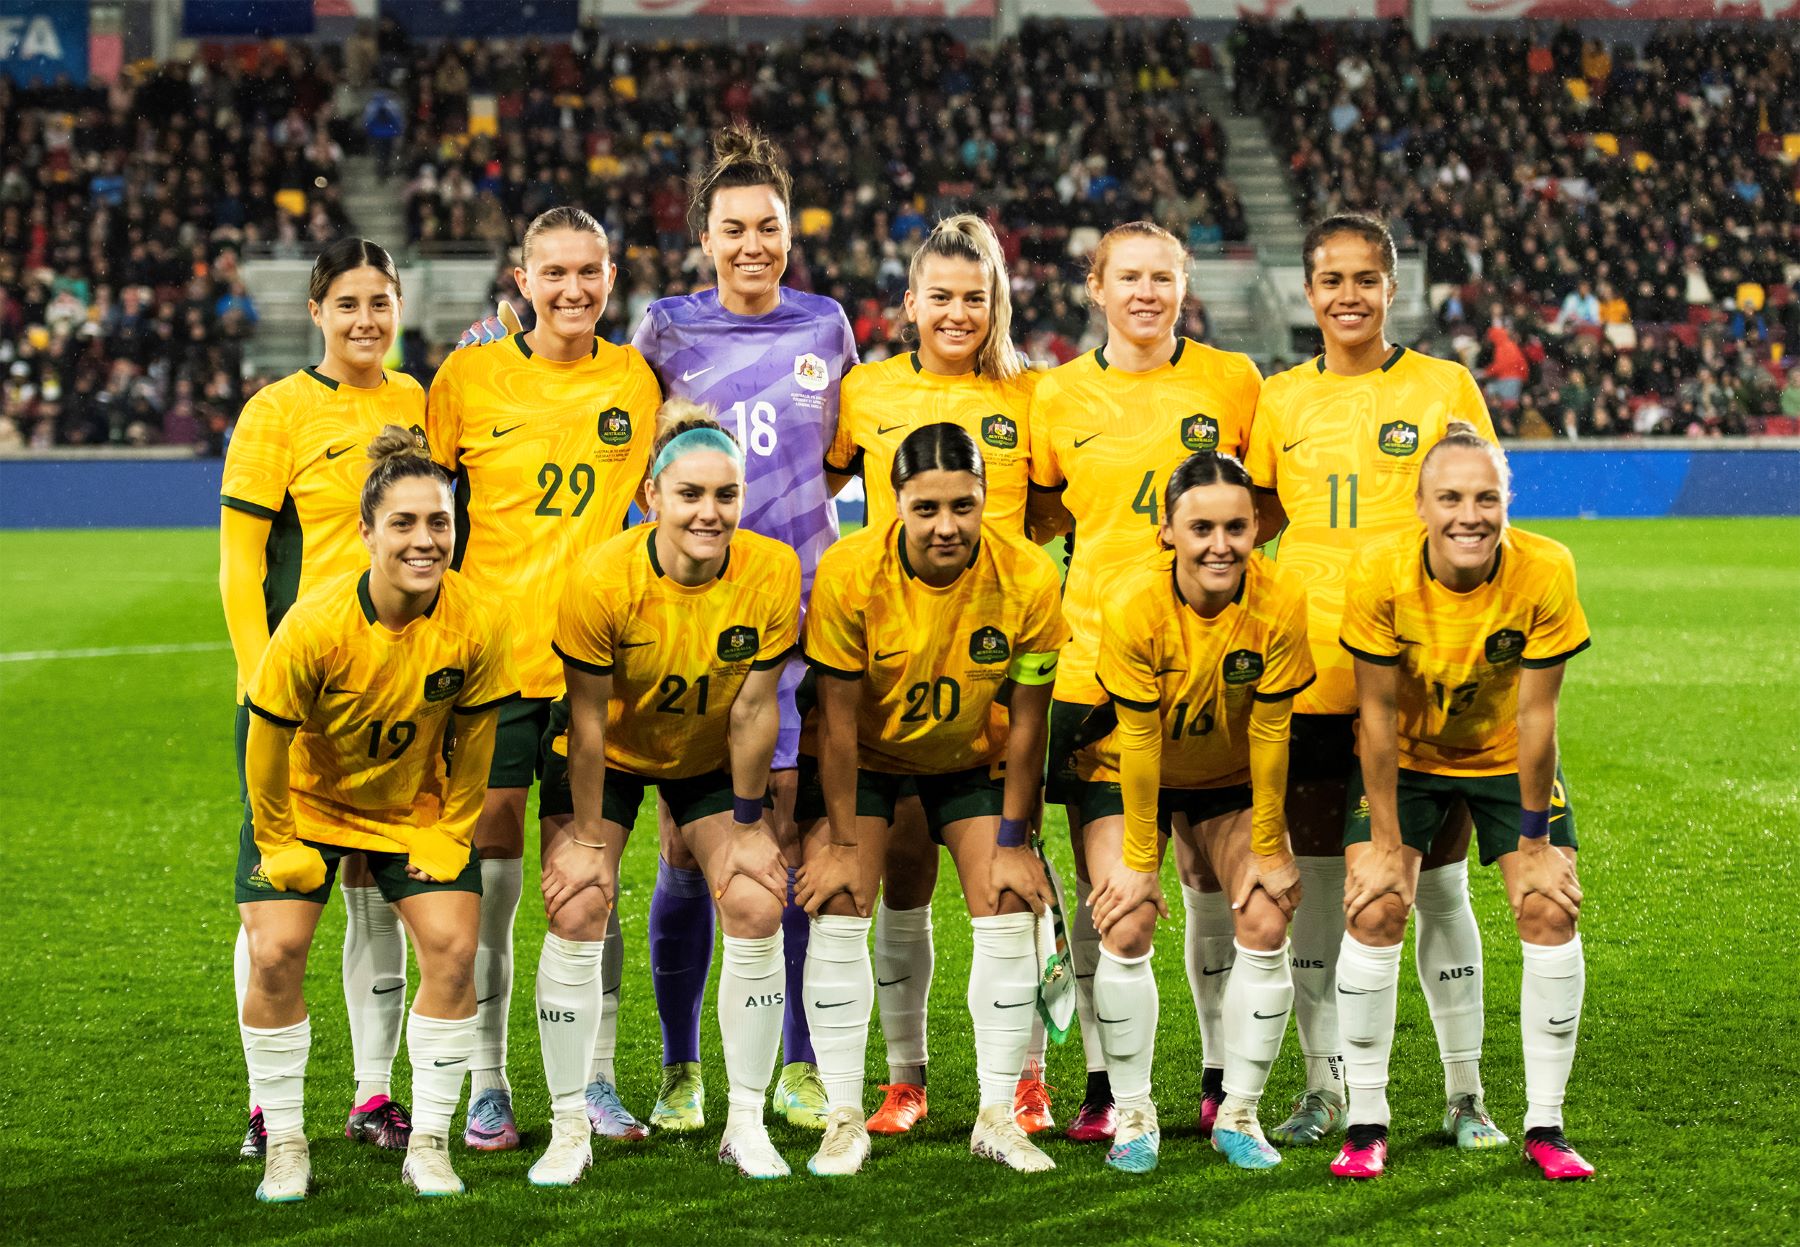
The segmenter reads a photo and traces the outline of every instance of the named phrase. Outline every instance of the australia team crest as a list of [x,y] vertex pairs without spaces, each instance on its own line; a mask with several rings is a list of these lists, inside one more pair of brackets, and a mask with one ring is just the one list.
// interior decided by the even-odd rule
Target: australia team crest
[[446,667],[437,670],[426,676],[424,681],[423,694],[427,702],[438,702],[454,696],[464,686],[466,674],[462,668]]
[[630,412],[618,407],[609,407],[598,414],[598,437],[602,444],[610,446],[625,446],[632,440],[632,425]]
[[1220,434],[1218,422],[1214,418],[1202,413],[1196,413],[1183,419],[1180,426],[1181,443],[1191,451],[1199,452],[1216,450],[1219,444]]
[[1018,431],[1017,424],[1004,414],[996,413],[984,418],[980,425],[982,440],[990,447],[1006,450],[1016,449],[1018,442]]
[[794,381],[804,389],[816,392],[825,390],[829,384],[829,372],[826,362],[816,354],[808,352],[796,356],[794,363]]
[[735,625],[728,628],[719,635],[717,646],[718,657],[725,662],[743,662],[754,658],[760,644],[759,632],[756,628],[746,625]]

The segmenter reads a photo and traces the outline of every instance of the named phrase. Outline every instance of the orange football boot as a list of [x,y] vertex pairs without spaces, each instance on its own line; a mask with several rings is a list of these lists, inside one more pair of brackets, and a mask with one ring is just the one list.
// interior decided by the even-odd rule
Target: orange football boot
[[1013,1110],[1015,1122],[1028,1136],[1053,1128],[1055,1124],[1049,1092],[1053,1089],[1043,1080],[1043,1070],[1040,1062],[1032,1061],[1017,1082]]
[[922,1085],[898,1083],[881,1085],[879,1089],[886,1093],[883,1103],[867,1121],[866,1127],[869,1132],[890,1135],[904,1134],[927,1115],[927,1103],[926,1088]]

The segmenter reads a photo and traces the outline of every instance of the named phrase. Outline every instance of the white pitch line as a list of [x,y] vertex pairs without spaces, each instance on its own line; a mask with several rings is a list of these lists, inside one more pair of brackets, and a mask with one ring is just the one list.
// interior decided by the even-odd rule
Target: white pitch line
[[175,644],[0,652],[0,663],[45,661],[64,659],[86,659],[221,651],[230,649],[229,642],[204,642]]

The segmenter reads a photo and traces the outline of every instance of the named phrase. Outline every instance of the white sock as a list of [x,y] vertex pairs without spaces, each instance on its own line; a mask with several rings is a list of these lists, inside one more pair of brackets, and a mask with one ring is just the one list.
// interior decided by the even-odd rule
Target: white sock
[[1002,1103],[1010,1109],[1013,1102],[1017,1079],[1030,1039],[1031,1019],[1036,1006],[1038,970],[1036,963],[1035,915],[1027,913],[973,918],[973,952],[967,999],[973,1024],[981,1108]]
[[758,938],[724,936],[718,991],[718,1011],[729,1090],[728,1130],[739,1124],[761,1124],[764,1104],[780,1041],[784,1012],[785,965],[781,932]]
[[1203,1068],[1222,1069],[1226,1064],[1226,1043],[1223,1025],[1223,1010],[1231,967],[1235,956],[1234,925],[1230,904],[1223,892],[1204,892],[1181,885],[1186,921],[1184,948],[1187,977],[1198,1020],[1202,1046]]
[[[240,921],[235,941],[233,961],[234,989],[237,1008],[236,1015],[241,1019],[250,981],[251,967],[247,930]],[[253,1085],[248,1090],[249,1111],[254,1112],[257,1107]]]
[[1446,1098],[1482,1094],[1479,1067],[1484,1031],[1483,966],[1480,932],[1470,903],[1467,860],[1420,872],[1415,894],[1417,971],[1435,1029],[1445,1076]]
[[406,1004],[407,944],[398,915],[375,887],[342,887],[346,911],[342,974],[357,1089],[354,1097],[358,1106],[374,1096],[389,1094],[393,1062],[398,1050]]
[[1522,943],[1521,1018],[1527,1105],[1524,1128],[1563,1127],[1562,1108],[1574,1057],[1585,986],[1585,966],[1580,934],[1559,947]]
[[1231,1108],[1254,1107],[1261,1097],[1272,1066],[1278,1056],[1294,995],[1288,947],[1272,951],[1251,950],[1234,943],[1236,957],[1223,1007],[1226,1055],[1223,1085]]
[[1159,996],[1149,951],[1140,957],[1124,958],[1101,946],[1094,982],[1094,1005],[1097,1023],[1115,1101],[1120,1110],[1149,1108],[1151,1101],[1151,1084],[1155,1037],[1159,1013]]
[[471,1096],[492,1088],[511,1091],[506,1075],[508,1017],[514,979],[513,925],[523,888],[523,863],[521,859],[483,859],[480,864],[483,891],[480,907],[480,921],[474,975],[477,999],[477,1026],[475,1046],[471,1056]]
[[931,905],[909,910],[891,910],[884,901],[878,905],[874,923],[874,965],[876,988],[891,1082],[922,1083],[927,1062],[927,1008],[934,967]]
[[1402,945],[1379,947],[1364,945],[1345,932],[1337,968],[1337,987],[1344,1048],[1345,1073],[1349,1091],[1347,1123],[1388,1125],[1390,1113],[1386,1092],[1395,1026],[1397,991]]
[[623,962],[623,944],[618,909],[615,905],[610,915],[601,962],[599,1020],[589,1073],[590,1081],[603,1080],[616,1086],[617,1081],[614,1066],[617,1041],[618,1015],[621,997]]
[[412,1132],[414,1138],[447,1139],[453,1114],[457,1107],[475,1038],[476,1022],[473,1015],[460,1019],[439,1019],[421,1015],[415,1010],[409,1014],[406,1029],[407,1050],[412,1070]]
[[1294,1010],[1296,1029],[1307,1072],[1306,1085],[1309,1090],[1329,1090],[1342,1097],[1346,1092],[1342,1063],[1344,1049],[1339,1030],[1339,1001],[1335,989],[1339,953],[1345,933],[1342,905],[1346,873],[1345,859],[1340,856],[1299,856],[1296,861],[1304,893],[1290,928],[1290,964],[1295,993]]
[[804,1010],[829,1109],[851,1108],[862,1114],[868,1030],[875,990],[869,947],[870,919],[852,916],[818,915],[811,920],[804,974]]
[[536,999],[541,1050],[553,1115],[584,1111],[588,1064],[593,1048],[599,1010],[598,982],[604,941],[570,941],[547,932],[538,965],[536,984]]
[[263,1110],[265,1128],[271,1139],[304,1135],[304,1082],[310,1048],[310,1018],[303,1018],[299,1023],[279,1028],[256,1028],[240,1023],[240,1032],[250,1079],[252,1100]]
[[1092,883],[1078,875],[1076,881],[1076,904],[1072,911],[1066,910],[1071,959],[1076,975],[1076,1002],[1087,1070],[1091,1072],[1106,1070],[1103,1046],[1100,1041],[1093,1003],[1093,980],[1100,958],[1100,936],[1093,922],[1091,907]]

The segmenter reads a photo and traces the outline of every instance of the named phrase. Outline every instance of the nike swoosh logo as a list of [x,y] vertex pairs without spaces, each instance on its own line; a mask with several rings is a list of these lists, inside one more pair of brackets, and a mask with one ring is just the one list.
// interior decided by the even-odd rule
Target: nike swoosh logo
[[687,969],[670,969],[654,968],[652,973],[656,976],[670,976],[687,973]]
[[360,691],[341,687],[327,686],[323,691],[325,695],[354,695]]
[[1310,435],[1292,442],[1284,443],[1282,447],[1283,453],[1287,453],[1310,438]]
[[1118,1019],[1108,1019],[1096,1013],[1096,1021],[1105,1024],[1120,1024],[1131,1020],[1130,1018]]
[[908,981],[914,976],[909,975],[895,980],[883,980],[877,979],[877,987],[887,987]]
[[486,998],[481,998],[477,1000],[477,1004],[478,1008],[500,998],[501,994],[497,993]]
[[1058,659],[1053,659],[1047,663],[1039,665],[1037,674],[1041,676],[1049,674],[1055,670],[1058,665]]
[[1084,438],[1078,438],[1073,441],[1073,448],[1080,448],[1090,442],[1102,434],[1095,433]]
[[327,448],[325,457],[329,460],[333,460],[354,449],[354,445],[336,449]]
[[1218,968],[1217,970],[1203,967],[1203,976],[1213,976],[1227,972],[1232,968],[1229,966]]
[[684,371],[682,375],[682,382],[689,383],[695,379],[715,369],[717,365],[712,365],[698,370]]
[[494,438],[498,438],[503,437],[520,428],[524,427],[523,423],[504,429],[495,426],[490,435]]
[[820,1009],[831,1009],[848,1005],[855,1002],[849,1000],[830,1003],[821,1002],[814,1000],[814,1007]]
[[389,987],[384,988],[380,987],[372,987],[371,992],[376,995],[389,994],[393,992],[402,990],[405,985],[403,981],[402,983]]
[[882,426],[877,428],[877,434],[882,435],[908,427],[904,423],[890,426]]
[[1366,995],[1371,993],[1367,991],[1355,989],[1349,989],[1339,984],[1337,990],[1339,994],[1356,995]]
[[994,1007],[1002,1009],[1007,1009],[1023,1007],[1036,1003],[1034,999],[1029,999],[1025,1001],[1008,1004],[995,1000]]
[[874,656],[875,661],[885,661],[892,658],[906,654],[909,651],[901,651],[877,652]]
[[619,994],[620,988],[617,984],[614,988],[605,990],[602,993],[603,996],[608,995],[615,995]]
[[1274,1014],[1265,1015],[1253,1010],[1253,1017],[1257,1019],[1267,1020],[1286,1016],[1286,1011],[1282,1011]]
[[434,1059],[434,1068],[443,1068],[455,1065],[463,1064],[468,1058],[455,1058],[451,1060],[438,1060]]
[[646,641],[647,642],[621,642],[619,646],[620,649],[641,647],[654,643]]
[[1577,1015],[1571,1015],[1570,1017],[1562,1019],[1549,1019],[1549,1025],[1561,1025],[1573,1021]]

